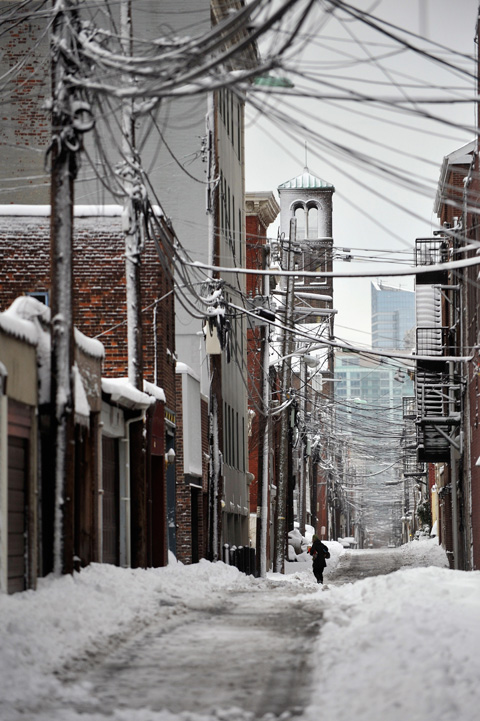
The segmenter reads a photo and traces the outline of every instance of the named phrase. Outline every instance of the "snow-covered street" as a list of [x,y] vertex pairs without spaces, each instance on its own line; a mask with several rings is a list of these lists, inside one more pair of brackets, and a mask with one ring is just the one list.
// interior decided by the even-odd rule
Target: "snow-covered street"
[[480,642],[480,574],[447,570],[445,554],[433,538],[396,549],[345,551],[338,543],[329,543],[331,554],[323,588],[315,583],[309,563],[289,563],[287,575],[269,574],[266,580],[251,578],[221,563],[183,566],[174,561],[165,569],[133,570],[95,564],[72,576],[43,580],[38,591],[0,597],[1,636],[0,671],[2,682],[0,717],[4,721],[31,719],[38,721],[98,721],[108,718],[117,721],[196,721],[288,718],[381,721],[433,719],[444,721],[472,718],[480,702],[478,647]]

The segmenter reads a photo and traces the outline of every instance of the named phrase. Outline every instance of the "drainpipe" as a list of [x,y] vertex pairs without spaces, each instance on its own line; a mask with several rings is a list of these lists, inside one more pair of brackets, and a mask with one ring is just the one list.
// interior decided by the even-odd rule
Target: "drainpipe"
[[[269,474],[270,430],[270,417],[269,413],[270,407],[269,346],[269,328],[267,324],[263,329],[263,373],[262,380],[263,386],[262,390],[263,416],[261,433],[263,433],[262,448],[261,496],[257,501],[257,507],[260,506],[260,516],[257,520],[257,538],[258,568],[260,577],[265,579],[267,570],[267,548],[269,513],[268,512],[270,479]],[[264,277],[264,285],[263,292],[265,297],[270,298],[270,278],[267,273]],[[265,259],[270,252],[266,250]]]

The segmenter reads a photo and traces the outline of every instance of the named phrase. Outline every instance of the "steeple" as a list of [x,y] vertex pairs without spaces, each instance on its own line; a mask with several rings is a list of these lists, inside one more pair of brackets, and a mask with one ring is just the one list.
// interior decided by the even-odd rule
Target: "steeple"
[[310,172],[307,166],[305,166],[303,173],[294,178],[285,182],[278,186],[278,190],[294,189],[303,190],[329,190],[334,193],[335,188],[331,184]]

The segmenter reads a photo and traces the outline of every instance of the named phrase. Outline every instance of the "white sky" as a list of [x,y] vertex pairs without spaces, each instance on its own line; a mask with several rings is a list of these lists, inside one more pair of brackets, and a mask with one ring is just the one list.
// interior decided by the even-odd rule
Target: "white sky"
[[[267,118],[273,114],[247,111],[246,155],[246,186],[248,191],[275,190],[279,184],[301,173],[305,162],[305,141],[308,145],[308,165],[311,171],[335,185],[334,206],[334,245],[340,248],[356,248],[403,251],[405,260],[412,262],[415,237],[430,236],[436,225],[433,209],[436,187],[443,157],[472,140],[475,120],[473,103],[421,105],[417,102],[426,97],[447,99],[472,97],[475,92],[475,80],[452,72],[410,50],[392,54],[400,45],[354,20],[338,22],[335,17],[324,15],[322,3],[318,3],[301,51],[289,60],[289,67],[281,74],[294,81],[296,91],[307,84],[294,71],[316,72],[329,86],[308,82],[316,98],[287,100],[278,96],[270,102],[291,120],[298,117],[307,129],[289,128],[294,137],[289,137]],[[473,61],[450,54],[451,49],[473,56],[478,0],[401,0],[352,0],[354,6],[437,43],[439,47],[412,36],[402,36],[414,45],[458,66],[474,71]],[[338,280],[335,286],[336,334],[352,342],[370,344],[370,280]],[[343,87],[384,98],[414,98],[417,108],[453,122],[454,126],[397,112],[392,113],[367,103],[341,101],[333,103],[321,98],[325,93],[344,94]],[[372,157],[384,170],[387,163],[407,177],[404,187],[381,172],[368,173],[365,162],[354,163],[348,153],[332,151],[331,141]],[[413,288],[412,277],[393,281],[394,285]],[[342,270],[359,266],[342,262],[335,265]],[[276,222],[270,229],[270,234],[276,236],[278,226]]]
[[[446,556],[436,539],[424,539],[394,550],[406,567],[397,572],[335,587],[328,579],[344,551],[338,542],[328,542],[331,554],[325,575],[326,586],[316,586],[310,563],[289,563],[287,575],[269,574],[267,581],[240,574],[235,568],[203,561],[187,567],[174,561],[166,568],[144,570],[123,569],[107,564],[93,564],[76,575],[42,579],[39,590],[0,596],[0,718],[5,721],[105,721],[104,709],[95,707],[91,686],[76,669],[88,669],[95,674],[92,658],[113,651],[122,639],[127,640],[150,629],[153,638],[161,633],[169,640],[177,635],[171,631],[183,627],[188,640],[189,625],[207,640],[211,630],[209,609],[229,606],[233,594],[242,594],[244,607],[265,615],[271,603],[279,602],[297,614],[299,603],[312,614],[313,656],[304,669],[311,686],[300,721],[318,721],[319,717],[336,721],[426,721],[459,721],[476,718],[480,701],[478,674],[480,572],[453,571],[446,568]],[[175,713],[149,710],[147,699],[141,708],[121,708],[112,697],[110,721],[254,721],[249,714],[224,708],[225,689],[217,687],[208,667],[199,675],[189,675],[189,691],[208,685],[213,713]],[[241,664],[250,659],[253,673],[261,638],[245,636],[241,644]],[[150,677],[152,665],[147,662],[137,664],[139,689]],[[219,646],[227,664],[238,663],[229,642]],[[168,681],[183,694],[173,663]],[[187,640],[184,649],[186,666],[195,646]],[[70,668],[71,683],[61,683],[61,669]],[[268,589],[283,583],[285,593],[279,598]],[[373,563],[382,551],[370,551]],[[264,628],[266,644],[272,629]],[[111,660],[110,675],[115,676],[115,665]],[[84,715],[73,706],[84,707]],[[289,661],[279,659],[279,667]]]

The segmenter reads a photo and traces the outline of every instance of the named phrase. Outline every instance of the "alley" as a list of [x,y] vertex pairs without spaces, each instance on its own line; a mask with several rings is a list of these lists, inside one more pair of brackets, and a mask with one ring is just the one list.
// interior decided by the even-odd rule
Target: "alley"
[[[119,640],[117,647],[106,654],[80,659],[61,672],[60,679],[68,691],[80,685],[89,692],[79,700],[69,701],[69,708],[80,714],[110,714],[119,709],[168,709],[171,713],[193,712],[210,715],[218,708],[239,710],[236,718],[261,718],[267,714],[285,718],[301,714],[308,700],[311,681],[310,653],[322,623],[322,615],[317,586],[310,571],[310,564],[298,564],[300,571],[291,576],[292,583],[269,578],[265,583],[258,582],[245,589],[232,588],[225,596],[199,599],[197,609],[186,608],[181,602],[166,615],[164,607],[142,632]],[[323,593],[328,593],[330,588],[368,576],[383,575],[400,567],[403,558],[394,550],[379,551],[349,551],[340,557],[338,565],[327,572]],[[63,717],[56,701],[41,712]]]
[[123,643],[106,657],[80,662],[62,676],[67,685],[80,683],[89,687],[89,698],[73,705],[79,713],[101,712],[107,715],[117,709],[127,708],[132,709],[148,708],[157,711],[167,709],[174,713],[188,711],[207,714],[218,708],[239,708],[260,718],[269,712],[278,716],[288,710],[291,714],[300,713],[309,687],[308,655],[321,621],[321,614],[313,597],[306,603],[304,593],[317,590],[309,573],[302,585],[269,582],[243,590],[230,590],[220,606],[216,601],[200,601],[198,610],[179,608],[173,619],[166,623],[154,620],[145,631]]
[[383,548],[374,550],[363,550],[347,551],[341,558],[339,564],[328,576],[328,583],[334,585],[341,585],[365,578],[371,576],[386,575],[395,571],[402,567],[405,563],[405,559],[394,549],[387,549]]
[[[425,717],[448,721],[472,717],[480,701],[478,686],[478,606],[480,575],[449,570],[445,553],[434,538],[396,548],[365,551],[345,551],[339,542],[328,542],[331,553],[323,587],[315,584],[309,562],[287,563],[286,574],[269,573],[267,579],[256,579],[222,563],[203,562],[188,566],[173,561],[162,569],[122,569],[109,564],[94,564],[70,577],[49,578],[34,592],[0,597],[0,616],[6,632],[0,651],[0,718],[4,721],[282,721],[316,721],[320,718],[366,721],[424,721]],[[436,632],[439,616],[445,633]]]

